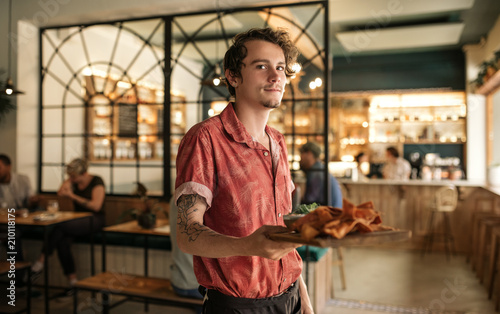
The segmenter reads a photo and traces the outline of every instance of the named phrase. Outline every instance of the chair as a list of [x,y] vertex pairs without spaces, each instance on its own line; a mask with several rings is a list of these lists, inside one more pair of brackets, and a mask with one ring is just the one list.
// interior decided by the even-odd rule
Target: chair
[[[346,282],[344,269],[343,258],[343,249],[342,247],[338,247],[336,248],[337,254],[337,259],[332,259],[332,266],[338,266],[340,275],[341,283],[342,290],[346,290]],[[331,287],[330,291],[331,293],[331,299],[334,299],[334,278],[335,276],[333,270],[332,272]]]
[[[342,247],[338,247],[337,249],[336,247],[337,255],[337,259],[332,259],[332,266],[338,266],[340,275],[342,291],[346,289],[346,282],[344,269],[343,258],[343,249]],[[343,198],[348,199],[349,199],[349,192],[345,185],[339,182],[339,184]],[[331,295],[331,299],[334,299],[334,272],[332,271]]]
[[[428,227],[424,240],[424,248],[422,254],[423,257],[426,252],[431,250],[435,238],[441,238],[444,242],[447,258],[449,259],[450,252],[454,255],[455,254],[454,243],[454,238],[452,233],[449,215],[452,212],[456,209],[458,201],[458,192],[455,186],[451,185],[441,187],[437,190],[430,205],[430,215]],[[438,214],[441,214],[443,218],[443,226],[435,225],[434,219]],[[449,243],[451,244],[451,249],[450,251]],[[444,227],[444,230],[440,229]]]
[[[31,264],[27,262],[17,261],[15,264],[15,271],[17,272],[24,269],[28,272],[27,280],[26,305],[25,307],[18,310],[15,310],[8,313],[21,313],[25,312],[29,314],[31,313]],[[6,261],[0,261],[0,276],[7,275],[11,269],[11,263]],[[16,301],[16,305],[18,305],[19,301]],[[9,278],[7,282],[11,282]],[[20,278],[17,280],[21,280]]]

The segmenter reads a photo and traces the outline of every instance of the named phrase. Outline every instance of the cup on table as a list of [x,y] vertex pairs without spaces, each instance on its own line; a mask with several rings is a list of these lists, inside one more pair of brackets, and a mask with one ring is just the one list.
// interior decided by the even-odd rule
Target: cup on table
[[59,205],[57,200],[52,200],[47,203],[47,207],[46,209],[48,213],[57,213],[59,210]]

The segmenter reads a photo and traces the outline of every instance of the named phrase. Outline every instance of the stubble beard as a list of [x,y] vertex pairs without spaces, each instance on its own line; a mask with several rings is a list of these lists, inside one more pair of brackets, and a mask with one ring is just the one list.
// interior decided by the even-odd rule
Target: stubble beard
[[274,109],[278,108],[280,106],[281,102],[281,101],[274,102],[272,101],[265,101],[267,102],[262,102],[262,104],[265,108]]

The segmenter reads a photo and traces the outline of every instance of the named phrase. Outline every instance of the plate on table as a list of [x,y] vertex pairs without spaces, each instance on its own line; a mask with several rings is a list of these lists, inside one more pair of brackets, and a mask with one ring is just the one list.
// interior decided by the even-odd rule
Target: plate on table
[[43,213],[35,216],[33,216],[33,220],[36,221],[48,221],[52,220],[57,219],[59,215],[56,213]]

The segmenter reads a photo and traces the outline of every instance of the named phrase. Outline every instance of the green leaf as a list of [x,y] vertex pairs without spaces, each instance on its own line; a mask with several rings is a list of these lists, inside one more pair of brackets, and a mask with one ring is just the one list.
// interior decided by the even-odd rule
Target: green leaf
[[315,210],[315,209],[320,206],[316,203],[311,203],[313,204],[303,204],[299,205],[296,209],[292,211],[292,214],[306,214],[311,212]]

